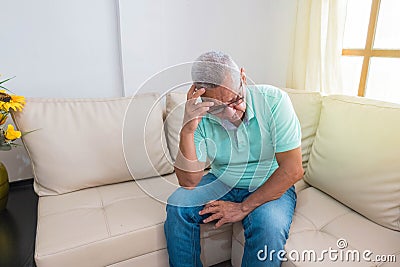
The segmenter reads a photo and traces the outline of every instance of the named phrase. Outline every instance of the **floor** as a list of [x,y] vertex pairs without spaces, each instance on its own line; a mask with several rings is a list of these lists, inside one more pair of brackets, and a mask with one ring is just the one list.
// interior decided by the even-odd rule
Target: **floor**
[[[33,179],[32,179],[10,183],[9,197],[6,210],[0,212],[0,267],[36,267],[34,260],[34,249],[36,229],[37,209],[38,198],[33,189]],[[229,261],[212,266],[213,267],[230,267],[231,265]]]
[[0,266],[3,267],[32,267],[36,266],[33,257],[37,215],[37,206],[38,198],[34,192],[32,184],[33,179],[17,182],[10,183],[9,197],[8,199],[7,208],[0,213]]

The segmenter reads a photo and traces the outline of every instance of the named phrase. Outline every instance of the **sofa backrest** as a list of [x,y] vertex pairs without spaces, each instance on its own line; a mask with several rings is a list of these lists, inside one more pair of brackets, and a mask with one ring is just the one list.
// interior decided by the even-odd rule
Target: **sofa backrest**
[[311,185],[323,191],[376,223],[394,230],[400,231],[400,105],[394,104],[358,97],[330,95],[323,98],[322,108],[318,130],[312,147],[307,170],[304,179]]
[[167,142],[171,157],[174,162],[179,150],[179,142],[180,138],[179,134],[182,127],[183,120],[185,107],[186,97],[186,93],[173,91],[166,95],[166,106],[165,123],[165,127]]
[[[173,167],[169,159],[164,138],[160,138],[163,124],[161,106],[155,104],[158,99],[158,94],[144,94],[135,97],[127,110],[132,97],[95,99],[53,99],[27,98],[26,105],[22,112],[13,113],[13,118],[19,130],[25,132],[37,130],[22,137],[23,142],[31,159],[34,176],[34,190],[40,196],[53,195],[66,193],[84,188],[132,180],[132,173],[135,179],[139,179],[173,172]],[[146,130],[151,131],[149,138],[145,138]],[[127,119],[124,124],[125,115]]]
[[290,98],[295,111],[298,118],[301,126],[302,138],[302,155],[303,169],[307,172],[308,163],[312,145],[314,141],[319,122],[322,102],[322,97],[320,93],[316,92],[311,92],[302,90],[298,90],[283,88],[283,90],[287,92]]
[[[287,92],[290,98],[301,125],[302,135],[302,151],[303,167],[306,171],[312,144],[314,140],[318,125],[322,100],[321,95],[317,92],[311,92],[300,90],[286,89],[282,89]],[[172,92],[166,95],[166,134],[168,146],[172,159],[175,160],[179,147],[179,135],[182,125],[184,111],[184,107],[186,100],[186,92]]]

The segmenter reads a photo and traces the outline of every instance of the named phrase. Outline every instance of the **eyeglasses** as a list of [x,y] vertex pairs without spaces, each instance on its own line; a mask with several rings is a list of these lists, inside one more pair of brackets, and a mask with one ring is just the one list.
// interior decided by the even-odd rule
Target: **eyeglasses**
[[243,102],[241,101],[245,98],[242,96],[240,97],[239,97],[230,102],[215,106],[211,106],[207,112],[208,113],[214,115],[218,114],[224,111],[227,107],[232,106],[234,107],[237,106]]
[[[242,101],[244,98],[244,96],[242,96],[238,95],[237,98],[229,102],[214,106],[211,106],[207,112],[208,113],[214,115],[218,114],[222,112],[228,107],[233,106],[233,107],[237,106],[242,103]],[[241,94],[243,94],[242,82],[240,86]]]

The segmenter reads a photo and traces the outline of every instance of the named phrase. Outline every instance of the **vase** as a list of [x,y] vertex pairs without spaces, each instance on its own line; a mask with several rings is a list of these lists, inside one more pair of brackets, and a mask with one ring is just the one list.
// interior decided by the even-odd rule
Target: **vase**
[[8,175],[7,171],[3,163],[1,161],[0,163],[0,212],[4,210],[6,207],[8,199],[9,186]]

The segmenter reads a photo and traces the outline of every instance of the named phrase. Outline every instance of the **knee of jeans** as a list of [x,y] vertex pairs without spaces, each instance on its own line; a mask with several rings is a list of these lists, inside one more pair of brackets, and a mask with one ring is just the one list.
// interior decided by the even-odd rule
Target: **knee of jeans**
[[192,221],[198,211],[199,210],[195,208],[197,207],[185,207],[168,204],[167,204],[166,208],[167,216],[167,221],[172,219],[172,221],[176,222],[176,220],[180,221],[181,220],[188,221]]
[[273,239],[283,241],[288,239],[291,222],[291,218],[284,216],[278,216],[271,217],[267,218],[268,217],[260,218],[251,218],[250,227],[248,227],[247,232],[245,230],[245,236],[248,237],[256,235],[257,236],[269,239]]
[[177,189],[169,196],[167,200],[167,204],[175,206],[184,207],[194,207],[201,206],[213,199],[214,199],[212,194],[208,194],[208,192],[206,188],[201,187],[197,187],[193,189],[186,189],[181,187]]
[[168,206],[173,206],[180,207],[185,206],[184,204],[185,201],[186,203],[188,198],[186,190],[187,192],[188,190],[181,187],[179,187],[168,197],[167,202]]
[[194,193],[194,190],[189,190],[181,187],[177,189],[169,196],[167,200],[167,204],[170,206],[179,207],[189,207],[187,208],[198,206],[202,199],[198,199],[198,194]]

